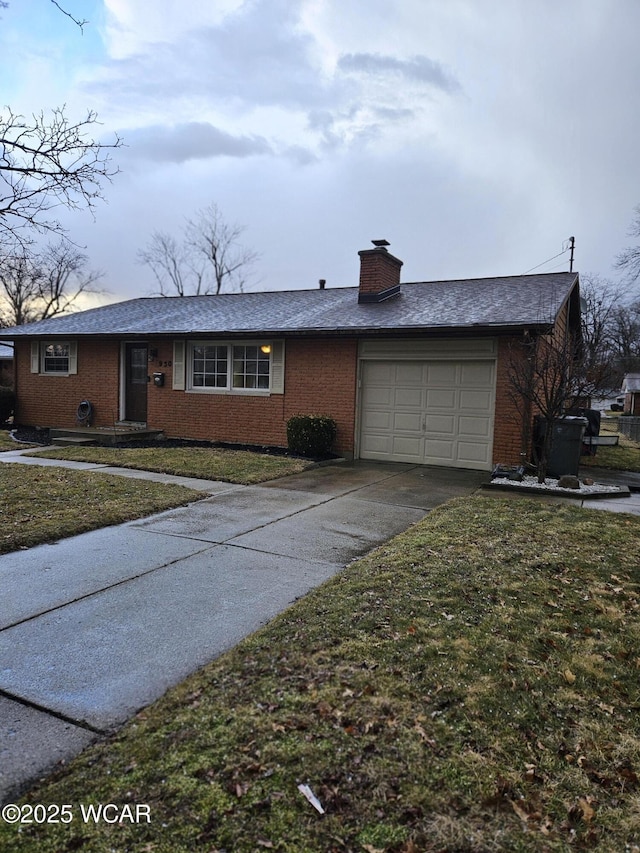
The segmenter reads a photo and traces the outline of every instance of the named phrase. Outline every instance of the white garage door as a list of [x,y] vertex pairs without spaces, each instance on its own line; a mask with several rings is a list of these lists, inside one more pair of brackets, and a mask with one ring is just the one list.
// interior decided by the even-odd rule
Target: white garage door
[[491,469],[495,386],[495,361],[398,361],[362,361],[360,458],[364,458],[487,470]]

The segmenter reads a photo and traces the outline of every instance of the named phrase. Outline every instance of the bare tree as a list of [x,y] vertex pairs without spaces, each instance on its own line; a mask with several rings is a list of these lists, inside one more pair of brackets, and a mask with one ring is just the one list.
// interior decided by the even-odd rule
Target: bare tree
[[574,336],[544,335],[526,333],[523,338],[512,346],[509,362],[509,395],[516,411],[522,414],[524,425],[523,443],[528,446],[530,435],[531,414],[536,413],[542,421],[542,441],[535,460],[538,482],[545,483],[551,448],[554,421],[566,413],[570,407],[584,392],[584,365],[580,343]]
[[18,248],[15,252],[0,257],[0,326],[6,326],[22,325],[31,321],[30,303],[39,286],[40,272],[34,262],[33,258],[27,250]]
[[[629,281],[633,282],[637,281],[640,276],[640,244],[628,247],[621,252],[617,257],[615,264],[616,268],[626,273]],[[634,218],[629,230],[629,236],[640,238],[640,204],[634,210]]]
[[607,392],[619,385],[621,378],[616,356],[615,335],[616,318],[624,308],[622,303],[625,293],[618,285],[599,276],[587,274],[581,277],[580,287],[581,299],[582,367],[584,378],[584,392],[588,397],[601,392]]
[[619,381],[625,373],[640,370],[640,302],[636,302],[626,305],[618,306],[612,316],[610,333],[612,345],[612,358],[619,372],[618,377]]
[[200,261],[200,266],[195,266],[194,259],[187,246],[183,243],[178,242],[173,236],[165,232],[157,231],[152,234],[146,248],[138,252],[138,260],[149,267],[153,272],[159,287],[157,294],[163,296],[175,295],[184,296],[189,294],[196,295],[202,295],[204,283],[204,263]]
[[258,254],[243,247],[239,239],[245,229],[241,226],[227,224],[216,204],[212,204],[196,213],[195,218],[188,220],[183,230],[183,237],[181,241],[166,232],[155,231],[144,249],[138,252],[138,260],[151,268],[159,287],[158,294],[162,296],[176,295],[180,296],[218,294],[225,290],[243,290],[249,269],[258,259]]
[[188,221],[185,234],[187,244],[196,254],[206,259],[209,271],[213,278],[213,288],[210,292],[220,293],[225,286],[231,290],[238,289],[241,293],[246,282],[246,273],[259,257],[257,253],[243,247],[239,239],[244,231],[244,227],[226,222],[216,204],[212,204],[199,211],[196,218]]
[[14,244],[13,249],[0,254],[0,326],[17,326],[69,312],[77,308],[80,297],[85,294],[102,292],[98,286],[101,274],[87,269],[88,257],[66,241],[62,240],[56,244],[50,245],[37,254],[27,247]]
[[111,163],[110,151],[121,146],[122,142],[117,136],[111,145],[96,141],[89,135],[98,123],[96,112],[88,111],[83,121],[71,122],[65,114],[65,107],[53,109],[47,118],[44,113],[35,114],[29,119],[15,113],[7,106],[0,115],[0,238],[19,240],[24,245],[30,241],[33,230],[63,235],[65,230],[53,212],[56,208],[63,207],[74,210],[87,209],[92,212],[97,200],[103,200],[102,187],[104,180],[110,180],[118,171]]

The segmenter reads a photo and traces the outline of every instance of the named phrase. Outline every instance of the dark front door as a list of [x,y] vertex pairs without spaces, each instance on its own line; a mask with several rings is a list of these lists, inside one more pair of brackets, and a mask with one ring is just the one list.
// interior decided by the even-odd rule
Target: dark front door
[[125,420],[143,423],[147,422],[147,395],[148,373],[148,352],[146,344],[126,344],[125,389]]

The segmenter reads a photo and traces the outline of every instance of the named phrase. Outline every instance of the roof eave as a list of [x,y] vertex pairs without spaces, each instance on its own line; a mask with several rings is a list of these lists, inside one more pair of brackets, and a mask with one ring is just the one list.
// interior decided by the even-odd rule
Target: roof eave
[[135,332],[131,331],[95,332],[66,331],[53,333],[45,331],[16,332],[5,336],[7,340],[15,340],[36,338],[53,339],[104,339],[135,340],[174,337],[187,338],[211,336],[230,338],[267,337],[352,336],[360,337],[420,333],[459,335],[507,335],[519,334],[526,330],[545,334],[551,331],[554,324],[550,321],[545,323],[538,322],[457,324],[406,324],[385,327],[375,326],[306,327],[294,329],[279,328],[267,329],[220,330],[204,329],[148,331]]

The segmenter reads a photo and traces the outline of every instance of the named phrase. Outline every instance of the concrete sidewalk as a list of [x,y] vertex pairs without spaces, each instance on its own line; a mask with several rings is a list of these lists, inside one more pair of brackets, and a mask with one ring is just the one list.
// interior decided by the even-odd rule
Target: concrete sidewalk
[[[388,463],[362,462],[322,467],[258,486],[240,486],[195,480],[192,486],[210,494],[203,500],[147,518],[0,557],[0,800],[4,803],[44,774],[123,722],[201,666],[224,652],[351,561],[421,519],[427,511],[452,497],[473,493],[489,474]],[[20,457],[20,451],[0,454],[2,461],[26,464],[61,464],[50,460]],[[67,466],[144,477],[146,473],[70,462]],[[186,484],[185,479],[151,474],[152,479]]]

